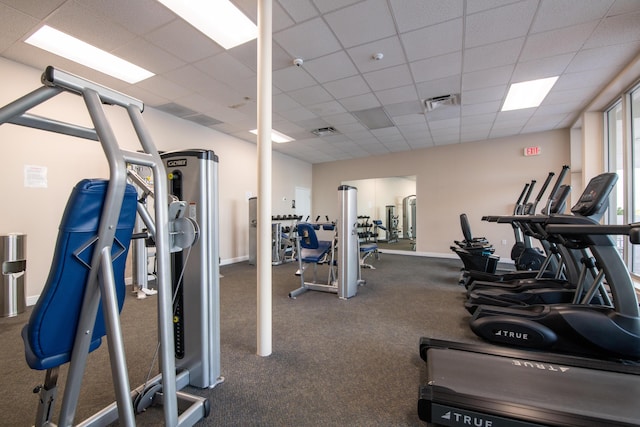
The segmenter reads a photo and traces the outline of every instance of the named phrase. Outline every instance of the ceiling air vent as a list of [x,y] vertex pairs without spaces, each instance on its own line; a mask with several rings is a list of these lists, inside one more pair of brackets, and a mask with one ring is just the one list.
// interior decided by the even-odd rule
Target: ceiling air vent
[[441,107],[445,106],[458,105],[459,103],[459,94],[450,94],[448,95],[444,95],[423,100],[424,106],[426,111],[429,112]]
[[329,126],[330,127],[325,127],[312,130],[311,133],[312,133],[317,136],[322,137],[333,135],[339,132],[333,127]]

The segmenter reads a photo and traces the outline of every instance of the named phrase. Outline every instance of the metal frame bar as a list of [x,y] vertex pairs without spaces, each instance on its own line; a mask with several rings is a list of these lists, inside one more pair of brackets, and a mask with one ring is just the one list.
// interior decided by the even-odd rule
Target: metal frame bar
[[[85,368],[93,327],[102,295],[111,365],[117,401],[115,405],[121,425],[135,425],[121,329],[110,252],[126,186],[128,163],[150,167],[154,174],[156,207],[169,206],[165,167],[140,114],[145,106],[138,100],[63,71],[48,66],[42,77],[43,86],[5,106],[0,109],[0,124],[11,123],[100,142],[109,164],[110,179],[98,234],[98,244],[91,260],[91,272],[87,283],[61,409],[59,425],[72,426]],[[157,249],[158,273],[158,319],[161,373],[158,377],[162,384],[165,425],[172,426],[193,424],[208,413],[206,399],[191,396],[177,391],[172,323],[172,305],[169,227],[168,209],[156,209],[154,236]],[[75,93],[83,98],[95,128],[91,129],[25,113],[30,109],[54,97],[64,91]],[[144,153],[121,150],[102,108],[103,103],[120,106],[126,108]],[[107,425],[109,417],[101,416],[111,411],[103,410],[92,417],[89,425]],[[179,417],[177,399],[191,401],[192,406]],[[153,220],[148,215],[144,222]]]

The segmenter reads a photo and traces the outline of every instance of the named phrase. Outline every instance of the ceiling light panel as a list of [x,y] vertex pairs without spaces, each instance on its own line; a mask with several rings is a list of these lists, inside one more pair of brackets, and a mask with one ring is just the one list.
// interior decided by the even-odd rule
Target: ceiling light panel
[[157,0],[198,30],[227,50],[257,38],[257,26],[233,4],[227,0],[192,0],[188,1],[182,0]]
[[512,84],[506,98],[501,111],[508,111],[520,109],[531,108],[539,106],[547,95],[557,80],[558,76],[548,78],[522,82]]
[[[272,128],[271,132],[271,136],[272,142],[279,143],[284,143],[294,141],[295,139],[288,136]],[[258,135],[258,129],[254,129],[249,132]]]
[[146,79],[155,74],[130,62],[129,62],[69,35],[46,25],[45,25],[24,41],[27,43],[34,46],[119,79],[127,82],[133,84]]

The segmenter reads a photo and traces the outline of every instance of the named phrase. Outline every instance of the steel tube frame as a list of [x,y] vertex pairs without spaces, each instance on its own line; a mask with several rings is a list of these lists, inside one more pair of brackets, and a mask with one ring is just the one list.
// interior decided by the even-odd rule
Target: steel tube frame
[[[91,268],[77,330],[60,416],[60,425],[72,426],[86,363],[93,328],[100,300],[102,296],[111,364],[117,401],[116,406],[121,425],[131,426],[135,424],[120,323],[111,256],[111,249],[127,182],[127,163],[151,167],[154,176],[156,204],[155,215],[155,229],[150,226],[157,248],[158,274],[158,319],[161,371],[158,381],[162,382],[165,425],[169,426],[192,425],[206,414],[206,400],[177,391],[172,324],[172,305],[169,224],[168,210],[157,207],[168,206],[168,192],[164,165],[141,116],[144,106],[142,102],[97,84],[48,66],[42,77],[43,86],[5,106],[0,109],[0,124],[11,123],[73,136],[100,142],[108,162],[110,171],[109,184],[98,232],[98,242],[91,261]],[[27,114],[28,110],[65,91],[75,93],[83,98],[95,127],[91,129],[71,124]],[[102,103],[121,106],[127,110],[144,153],[121,150],[102,108]],[[178,397],[200,407],[187,409],[182,416],[178,416]],[[114,411],[103,410],[91,418],[90,425],[106,425],[109,417],[103,419],[100,414]],[[144,223],[152,221],[148,214]]]

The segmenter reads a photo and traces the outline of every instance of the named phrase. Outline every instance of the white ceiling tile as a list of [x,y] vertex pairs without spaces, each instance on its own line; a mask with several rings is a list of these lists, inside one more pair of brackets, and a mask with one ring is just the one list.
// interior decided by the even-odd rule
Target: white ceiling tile
[[389,105],[385,105],[384,108],[389,116],[398,116],[410,114],[423,114],[423,108],[421,102],[416,100],[417,101],[410,101],[394,104]]
[[424,124],[426,120],[424,114],[417,114],[413,113],[415,114],[411,114],[399,116],[393,116],[392,119],[396,126],[401,126],[413,124]]
[[2,0],[2,3],[11,7],[12,8],[37,19],[44,19],[52,13],[67,0],[34,1],[16,0]]
[[460,124],[460,118],[451,118],[453,119],[439,120],[428,120],[428,126],[431,131],[442,129],[459,128]]
[[399,130],[404,134],[410,134],[423,133],[428,132],[428,126],[425,120],[423,122],[408,124],[400,126],[398,126]]
[[410,85],[402,87],[384,90],[377,91],[376,95],[381,103],[384,105],[401,103],[418,99],[418,96],[414,85]]
[[[134,1],[126,0],[75,0],[101,15],[115,21],[136,34],[141,35],[151,31],[164,25],[175,19],[176,15],[156,0],[138,0]],[[36,2],[39,3],[51,3],[49,2]]]
[[340,99],[339,102],[349,111],[357,111],[365,109],[372,108],[380,106],[380,104],[376,97],[371,93],[356,96]]
[[321,103],[308,106],[307,108],[314,113],[321,117],[335,115],[335,114],[344,113],[345,111],[341,104],[336,101],[330,101]]
[[535,14],[538,3],[538,0],[528,0],[474,14],[468,16],[465,25],[465,46],[469,47],[473,47],[491,44],[497,42],[521,37],[526,35]]
[[608,79],[612,78],[613,70],[606,68],[598,68],[579,72],[563,74],[557,81],[552,90],[569,90],[581,88],[592,88],[592,96],[596,89],[601,89],[598,86],[598,82],[608,81]]
[[640,12],[631,14],[621,15],[606,18],[603,22],[600,23],[584,46],[587,49],[597,47],[601,47],[633,42],[640,40]]
[[0,52],[2,52],[13,44],[18,40],[17,43],[22,43],[22,38],[28,34],[38,23],[39,21],[32,17],[0,3],[0,28],[3,28],[0,32]]
[[614,16],[620,14],[627,13],[636,12],[640,11],[640,3],[636,0],[616,0],[612,7],[608,10],[608,16]]
[[283,8],[296,23],[308,20],[316,16],[318,12],[313,5],[310,0],[277,0]]
[[482,123],[472,124],[467,124],[463,123],[461,126],[461,134],[465,134],[470,135],[473,133],[488,133],[493,125],[493,121],[486,121]]
[[525,38],[519,38],[484,46],[465,50],[464,57],[464,71],[469,72],[496,67],[504,65],[515,64],[520,54]]
[[527,37],[519,60],[526,61],[553,56],[566,53],[575,52],[582,48],[589,37],[593,32],[599,21],[596,20],[572,26],[530,35]]
[[341,41],[342,45],[346,48],[384,38],[392,36],[396,34],[395,26],[386,0],[367,0],[337,11],[332,12],[325,15],[326,20],[333,31]]
[[462,117],[475,115],[479,114],[496,113],[500,110],[502,103],[501,99],[496,101],[491,101],[482,103],[472,104],[463,104],[461,107],[461,113]]
[[462,70],[462,51],[409,63],[414,79],[417,83],[427,81],[441,79],[453,75],[459,75]]
[[272,72],[272,76],[273,84],[284,92],[311,86],[316,84],[315,80],[303,69],[299,67],[292,67],[283,69]]
[[456,19],[454,20],[445,22],[402,34],[401,39],[406,52],[407,57],[410,62],[422,59],[441,55],[462,50],[463,42],[463,19]]
[[558,76],[566,70],[568,65],[573,58],[573,54],[564,54],[551,57],[523,62],[519,62],[515,68],[512,78],[512,82],[519,82],[549,77]]
[[480,126],[493,123],[497,114],[498,113],[488,113],[486,114],[479,114],[470,116],[466,115],[461,117],[461,121],[462,127],[471,127],[480,125]]
[[371,90],[365,81],[360,75],[350,77],[334,81],[328,82],[324,85],[325,89],[331,93],[334,98],[339,99],[369,93]]
[[613,0],[542,0],[535,19],[531,28],[531,33],[541,32],[587,22],[599,19],[604,16],[609,8],[613,4]]
[[358,132],[364,132],[366,131],[368,135],[369,133],[368,129],[365,126],[358,122],[353,122],[355,123],[346,123],[339,126],[338,130],[343,133],[346,134],[352,134]]
[[385,128],[377,129],[371,131],[371,132],[375,137],[379,139],[382,138],[389,138],[396,137],[401,135],[399,130],[395,127],[389,127]]
[[443,106],[436,109],[425,113],[426,118],[429,123],[436,121],[453,120],[453,119],[458,120],[460,116],[460,106]]
[[401,152],[410,150],[412,148],[406,142],[402,141],[403,142],[393,143],[384,143],[383,145],[391,152]]
[[46,20],[47,24],[52,27],[84,41],[94,46],[104,50],[109,51],[119,47],[135,38],[136,34],[127,30],[122,26],[106,20],[91,10],[83,6],[78,5],[73,2],[67,2],[53,12]]
[[314,3],[319,10],[324,13],[350,5],[358,2],[362,0],[313,0]]
[[391,5],[399,32],[401,33],[451,20],[462,16],[463,10],[463,0],[458,0],[436,1],[414,0],[391,0]]
[[464,91],[472,90],[506,84],[510,81],[514,69],[514,65],[508,65],[506,66],[498,67],[474,72],[464,73],[462,77],[462,86]]
[[326,116],[324,118],[328,123],[335,126],[339,126],[345,124],[352,123],[356,123],[357,119],[353,115],[349,113],[341,113],[343,114],[338,114]]
[[401,65],[367,73],[363,75],[370,87],[375,91],[387,89],[403,86],[414,83],[408,67],[405,64]]
[[484,11],[490,9],[501,7],[511,3],[515,3],[521,0],[475,0],[471,1],[468,1],[466,5],[466,10],[467,14],[473,14]]
[[429,137],[421,138],[411,139],[407,141],[409,145],[410,145],[412,149],[418,149],[430,147],[433,147],[434,145],[430,137],[429,135]]
[[479,104],[486,103],[492,101],[498,101],[503,99],[507,92],[507,85],[501,85],[492,87],[466,91],[464,92],[464,96],[461,101],[464,106],[475,104]]
[[292,97],[303,106],[307,106],[320,103],[325,102],[331,101],[333,99],[329,93],[319,85],[312,86],[287,92],[288,95]]
[[461,93],[461,79],[460,74],[457,74],[439,79],[418,83],[416,86],[420,98],[423,99],[435,97],[450,94]]
[[225,82],[230,85],[234,85],[235,82],[248,80],[256,76],[256,73],[225,51],[219,54],[202,60],[195,63],[194,66],[207,74],[213,78],[220,81]]
[[567,114],[575,110],[576,107],[574,103],[558,104],[552,104],[548,105],[543,103],[534,111],[540,115],[550,115],[563,114]]
[[169,99],[183,98],[193,91],[184,87],[179,84],[160,75],[156,75],[137,84],[140,87],[151,92],[162,93]]
[[298,57],[307,60],[323,56],[337,51],[341,49],[340,43],[321,18],[315,18],[292,27],[273,34],[273,40],[275,41],[294,58]]
[[177,19],[143,36],[145,38],[160,47],[173,53],[179,58],[189,63],[193,62],[218,53],[222,52],[223,48],[180,19]]
[[[394,36],[351,48],[346,50],[358,69],[363,73],[406,63],[406,59],[399,38]],[[373,59],[373,55],[378,53],[382,53],[384,57],[380,60]]]
[[565,103],[568,101],[579,104],[585,103],[589,98],[590,94],[586,93],[583,89],[579,88],[578,89],[568,90],[557,90],[555,89],[550,92],[544,100],[544,103],[548,105],[555,104],[560,104]]
[[286,119],[292,121],[299,121],[312,119],[318,117],[314,113],[305,108],[295,108],[295,109],[284,111],[280,111],[279,114]]
[[358,71],[353,64],[345,51],[339,51],[307,62],[306,61],[303,65],[308,72],[320,83],[324,83],[356,75]]
[[292,98],[286,94],[280,94],[273,97],[272,103],[274,111],[290,110],[291,109],[301,107],[301,104],[300,104]]
[[126,44],[112,51],[116,56],[134,63],[156,74],[186,66],[185,62],[176,57],[146,40],[138,37]]
[[631,54],[633,50],[640,51],[640,41],[623,45],[617,45],[598,48],[582,50],[576,54],[566,69],[565,72],[574,72],[585,71],[596,68],[607,67],[621,68],[630,62],[635,55]]
[[[278,2],[272,2],[272,26],[274,33],[284,28],[289,27],[295,23],[293,21],[280,5]],[[256,24],[258,23],[258,15],[257,4],[259,3],[254,0],[232,0],[235,4],[250,20]]]

